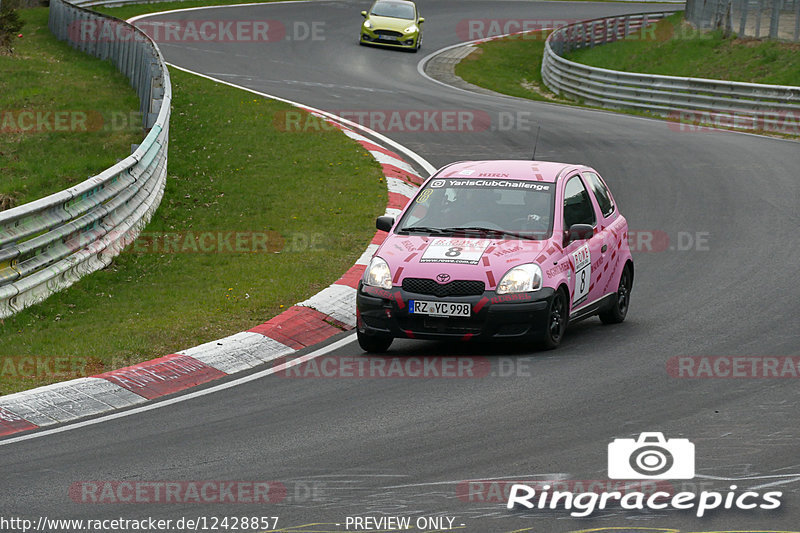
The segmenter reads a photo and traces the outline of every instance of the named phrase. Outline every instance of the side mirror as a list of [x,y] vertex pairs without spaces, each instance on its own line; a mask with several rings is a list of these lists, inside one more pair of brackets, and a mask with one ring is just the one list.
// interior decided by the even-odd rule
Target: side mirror
[[425,22],[425,21],[424,17],[420,17],[418,23],[421,24]]
[[367,12],[365,11],[361,11],[361,16],[366,18],[367,16]]
[[376,219],[376,229],[387,232],[391,231],[391,230],[394,225],[395,221],[394,217],[386,216],[381,216]]
[[574,224],[568,229],[567,239],[567,243],[579,240],[587,240],[593,238],[593,227],[588,224]]

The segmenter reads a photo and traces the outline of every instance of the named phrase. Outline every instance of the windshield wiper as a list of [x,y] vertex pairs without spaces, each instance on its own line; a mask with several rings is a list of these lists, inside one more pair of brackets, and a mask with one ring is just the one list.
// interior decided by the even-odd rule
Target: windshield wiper
[[398,230],[401,232],[421,232],[437,234],[447,234],[451,232],[447,229],[439,228],[423,226],[408,226]]
[[489,233],[510,236],[522,239],[533,240],[538,240],[536,237],[514,232],[508,230],[492,228],[479,227],[459,227],[441,228],[445,231],[451,233],[467,232]]

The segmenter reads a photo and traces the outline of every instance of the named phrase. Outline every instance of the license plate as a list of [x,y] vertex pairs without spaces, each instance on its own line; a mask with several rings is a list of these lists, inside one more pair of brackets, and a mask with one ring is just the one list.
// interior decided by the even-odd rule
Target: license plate
[[397,41],[398,39],[398,37],[394,36],[381,36],[379,37],[383,40],[393,41]]
[[435,316],[458,317],[471,317],[471,306],[467,303],[437,302],[414,300],[409,300],[409,312],[413,314]]

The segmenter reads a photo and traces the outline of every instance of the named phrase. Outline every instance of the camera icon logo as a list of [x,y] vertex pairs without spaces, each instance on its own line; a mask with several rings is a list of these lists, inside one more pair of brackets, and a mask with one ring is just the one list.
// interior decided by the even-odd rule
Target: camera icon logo
[[637,439],[616,439],[608,445],[608,474],[610,479],[692,479],[695,474],[695,445],[687,439],[665,439],[663,433],[657,432],[642,432]]

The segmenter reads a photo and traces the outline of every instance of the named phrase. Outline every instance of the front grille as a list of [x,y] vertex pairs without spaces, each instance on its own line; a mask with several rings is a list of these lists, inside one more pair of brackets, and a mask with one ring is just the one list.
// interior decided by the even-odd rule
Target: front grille
[[445,284],[440,284],[431,279],[415,278],[407,278],[403,280],[402,288],[406,291],[418,294],[430,295],[438,297],[457,296],[469,296],[482,295],[485,289],[485,285],[483,281],[458,280]]
[[401,37],[403,34],[400,32],[388,30],[375,30],[375,33],[380,36],[399,37]]

